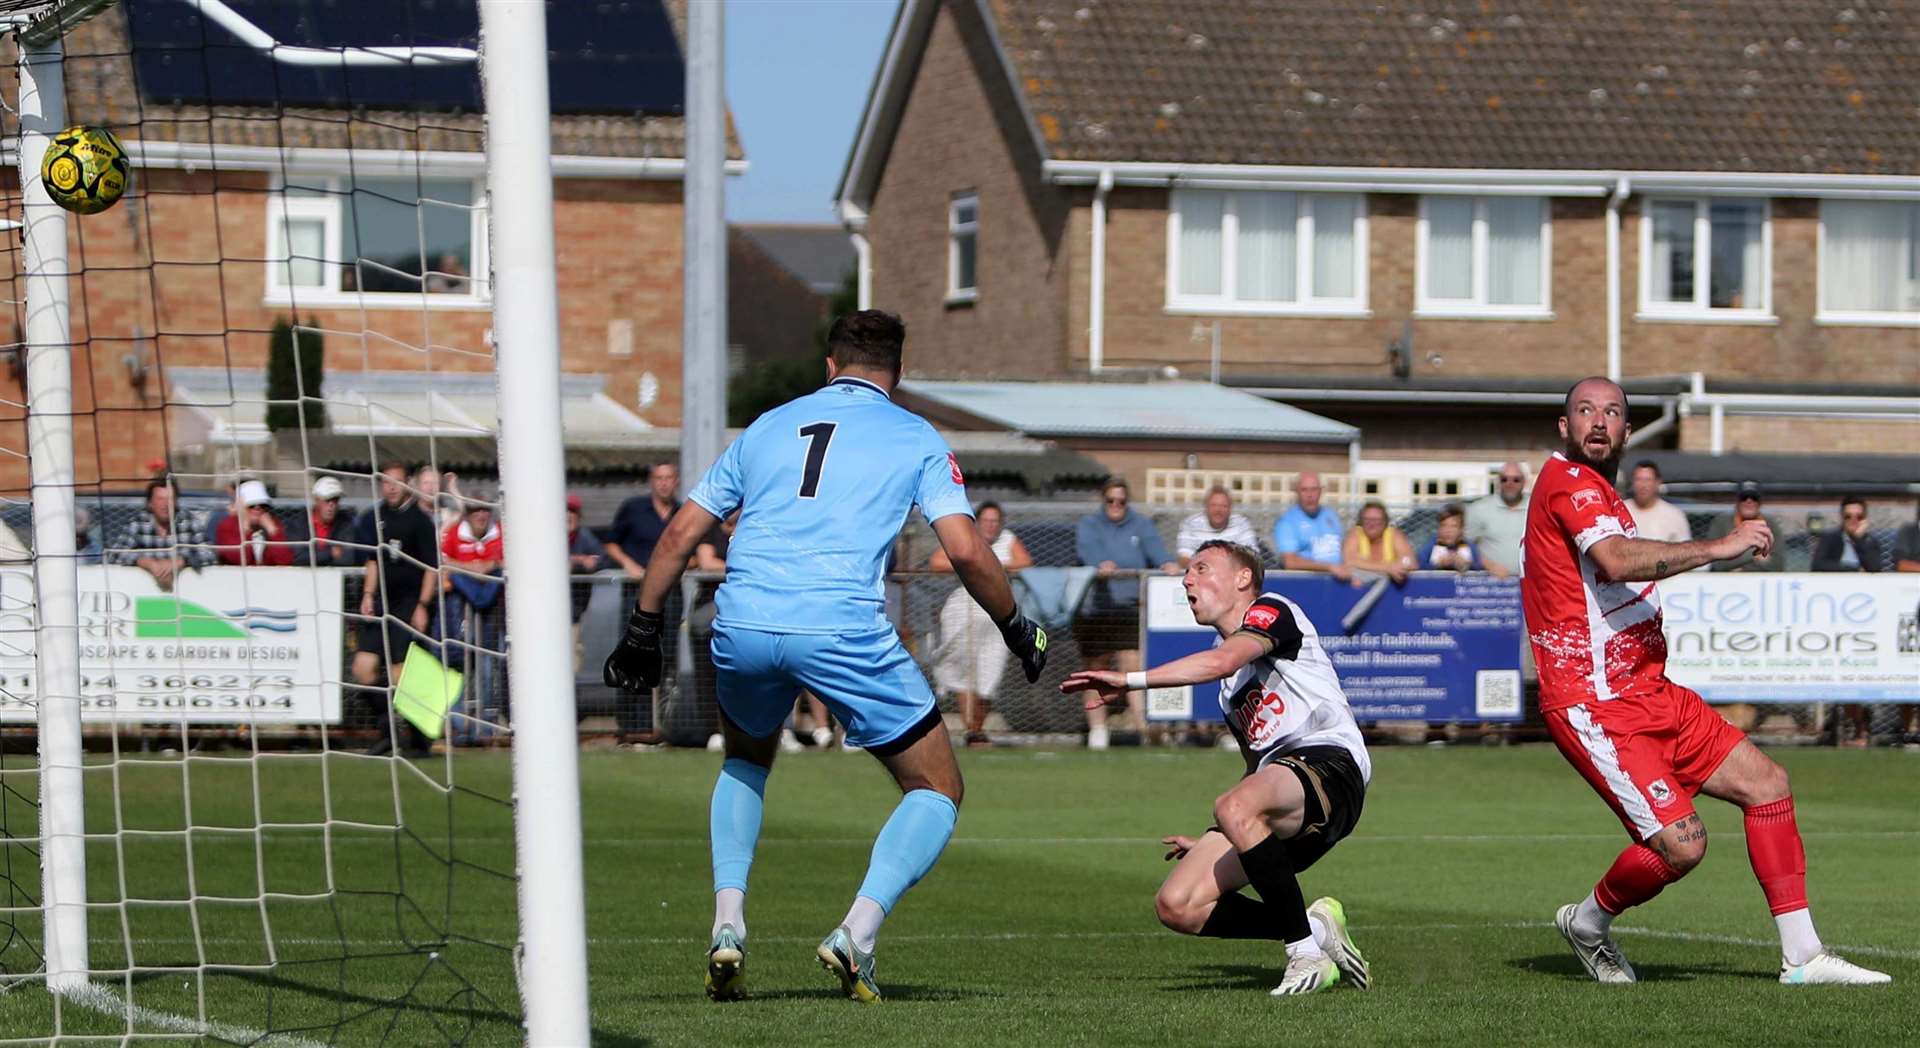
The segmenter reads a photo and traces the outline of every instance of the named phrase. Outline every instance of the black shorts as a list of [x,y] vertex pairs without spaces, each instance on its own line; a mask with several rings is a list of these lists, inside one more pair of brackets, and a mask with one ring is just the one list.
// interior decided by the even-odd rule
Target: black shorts
[[382,617],[361,621],[356,632],[356,651],[373,653],[384,662],[388,661],[390,651],[392,663],[397,666],[404,663],[409,648],[418,638],[411,628],[411,619],[419,602],[415,601],[403,608],[397,607],[393,610],[395,617],[387,617],[387,609],[376,604],[376,614]]
[[1347,749],[1337,746],[1312,746],[1268,760],[1267,765],[1288,768],[1299,778],[1305,795],[1305,809],[1301,831],[1285,843],[1296,872],[1307,869],[1353,831],[1362,811],[1366,787],[1360,768]]
[[1074,638],[1083,657],[1103,656],[1126,650],[1137,650],[1141,647],[1139,635],[1140,609],[1137,605],[1096,604],[1090,600],[1085,610],[1074,619],[1072,626]]

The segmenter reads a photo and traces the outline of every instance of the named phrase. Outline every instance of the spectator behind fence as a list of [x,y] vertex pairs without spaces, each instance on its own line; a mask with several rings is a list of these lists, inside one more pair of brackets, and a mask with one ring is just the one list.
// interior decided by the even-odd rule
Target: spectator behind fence
[[1207,493],[1204,512],[1190,516],[1183,521],[1178,531],[1175,550],[1179,565],[1184,568],[1200,545],[1209,541],[1225,541],[1255,549],[1260,548],[1257,538],[1248,518],[1234,512],[1231,494],[1225,487],[1216,485]]
[[1315,471],[1303,471],[1297,477],[1295,487],[1297,502],[1278,518],[1273,529],[1274,547],[1283,568],[1290,570],[1323,572],[1343,581],[1351,580],[1351,571],[1343,564],[1343,529],[1338,514],[1322,503],[1323,487],[1321,476]]
[[[447,639],[463,641],[468,647],[463,659],[468,671],[466,714],[498,724],[505,694],[501,671],[505,653],[503,615],[494,613],[502,598],[503,535],[491,504],[482,500],[491,494],[477,491],[466,498],[462,520],[443,530],[440,547],[444,596],[442,633]],[[467,738],[479,738],[471,725],[464,725]],[[450,646],[446,661],[455,662],[457,649]]]
[[[570,493],[565,498],[570,573],[574,575],[588,575],[600,571],[608,562],[599,538],[581,524],[582,501],[579,495]],[[577,582],[570,587],[570,614],[574,671],[577,676],[584,664],[584,646],[581,621],[593,595],[593,585]]]
[[1633,467],[1630,482],[1631,498],[1628,503],[1629,513],[1633,518],[1638,538],[1667,542],[1691,541],[1691,527],[1684,512],[1660,497],[1662,478],[1658,465],[1650,460],[1643,460]]
[[[1901,526],[1896,533],[1893,552],[1894,570],[1900,572],[1920,572],[1920,512],[1916,512],[1916,521]],[[1904,741],[1908,747],[1920,747],[1920,705],[1911,705],[1904,706]],[[1916,617],[1920,619],[1920,605],[1915,608]]]
[[450,471],[443,473],[431,464],[423,464],[413,473],[414,503],[433,519],[437,532],[442,533],[462,520],[465,512],[461,495],[458,475]]
[[[1783,534],[1777,522],[1771,518],[1765,518],[1761,512],[1762,492],[1758,483],[1750,480],[1739,483],[1737,488],[1735,508],[1730,514],[1717,518],[1710,528],[1708,539],[1719,539],[1731,533],[1737,520],[1764,519],[1770,530],[1777,535]],[[1785,570],[1784,542],[1775,542],[1767,557],[1758,557],[1749,552],[1731,560],[1713,562],[1711,571],[1776,572]]]
[[[1157,569],[1170,572],[1178,569],[1150,519],[1129,510],[1129,490],[1125,480],[1117,476],[1109,478],[1102,486],[1102,509],[1081,518],[1076,525],[1076,558],[1080,564],[1096,567],[1098,577],[1073,631],[1088,667],[1130,672],[1140,669],[1140,653],[1138,648],[1140,583],[1137,572]],[[1106,749],[1109,743],[1106,707],[1098,705],[1087,711],[1088,744],[1091,749]],[[1139,730],[1145,732],[1143,696],[1136,690],[1125,693],[1129,711]]]
[[288,524],[286,539],[292,544],[293,564],[297,566],[346,567],[358,565],[363,557],[353,548],[350,537],[354,534],[354,515],[351,510],[342,509],[341,501],[344,490],[339,480],[328,475],[316,479],[311,491],[312,506]]
[[[378,688],[383,663],[402,665],[414,640],[427,634],[438,587],[438,538],[432,518],[418,505],[408,485],[413,473],[403,462],[388,462],[381,467],[379,478],[380,502],[359,518],[356,539],[362,548],[373,551],[366,562],[356,649],[351,669],[353,680],[364,689]],[[409,722],[396,714],[391,719],[402,730],[404,750],[411,756],[427,753],[426,738]],[[395,743],[383,722],[379,738],[368,751],[371,755],[390,752]]]
[[1464,508],[1457,504],[1449,504],[1440,511],[1435,537],[1421,550],[1416,559],[1419,569],[1465,571],[1482,570],[1482,565],[1476,548],[1464,538],[1465,516]]
[[294,562],[294,550],[286,542],[287,532],[273,511],[270,496],[264,483],[257,480],[246,480],[239,484],[236,499],[238,511],[222,519],[214,532],[214,543],[219,562],[228,565],[288,566]]
[[[81,565],[99,565],[103,558],[103,547],[93,531],[91,513],[84,507],[76,506],[74,520],[76,539],[76,560]],[[0,522],[0,564],[18,561],[30,560],[30,554],[10,529]],[[18,545],[18,556],[14,553]]]
[[1475,545],[1485,570],[1501,578],[1520,574],[1522,565],[1520,550],[1526,524],[1527,508],[1525,496],[1527,473],[1519,462],[1507,462],[1502,465],[1497,475],[1497,492],[1469,503],[1466,509],[1466,538]]
[[676,497],[679,481],[678,467],[671,463],[657,463],[649,471],[649,493],[625,500],[616,512],[605,551],[630,578],[642,578],[654,548],[667,524],[681,504]]
[[[939,614],[939,642],[935,651],[932,675],[936,688],[954,696],[966,727],[965,743],[973,748],[990,744],[984,729],[985,719],[1011,654],[1002,641],[996,624],[963,587],[956,587],[944,603]],[[976,526],[983,540],[1010,575],[1033,565],[1033,558],[1019,538],[1004,526],[1004,512],[996,502],[982,502],[975,510]],[[952,573],[953,567],[943,548],[934,553],[928,565],[930,571]]]
[[1847,497],[1840,504],[1841,525],[1820,535],[1812,559],[1811,570],[1817,572],[1877,572],[1881,571],[1883,553],[1878,539],[1871,533],[1867,503],[1863,498]]
[[146,486],[146,512],[137,516],[118,534],[106,559],[109,564],[139,567],[148,572],[162,591],[171,592],[181,567],[202,568],[215,560],[197,516],[189,511],[176,511],[177,494],[169,480],[157,479]]
[[1371,500],[1364,504],[1358,516],[1358,524],[1348,532],[1343,545],[1343,560],[1353,573],[1387,577],[1402,584],[1416,565],[1413,548],[1405,533],[1390,523],[1388,511],[1382,502]]

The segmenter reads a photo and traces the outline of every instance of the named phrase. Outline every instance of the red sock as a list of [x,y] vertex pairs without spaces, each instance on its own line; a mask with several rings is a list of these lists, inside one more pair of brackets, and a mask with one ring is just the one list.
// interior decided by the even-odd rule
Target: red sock
[[1606,912],[1616,916],[1628,908],[1651,900],[1668,884],[1678,880],[1681,874],[1673,870],[1656,852],[1642,844],[1634,844],[1621,853],[1594,889],[1595,899]]
[[1802,841],[1797,828],[1791,796],[1773,802],[1745,809],[1745,834],[1751,865],[1774,916],[1808,907],[1805,883],[1806,863]]

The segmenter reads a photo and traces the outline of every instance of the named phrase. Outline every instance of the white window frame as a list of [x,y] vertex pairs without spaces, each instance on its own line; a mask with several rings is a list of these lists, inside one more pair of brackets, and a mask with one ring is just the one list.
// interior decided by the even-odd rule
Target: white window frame
[[[1770,198],[1722,194],[1718,196],[1661,196],[1644,198],[1639,217],[1639,306],[1635,321],[1729,324],[1774,324],[1778,322],[1772,311],[1772,219]],[[1761,268],[1758,306],[1737,308],[1707,306],[1711,282],[1711,231],[1710,208],[1715,199],[1746,202],[1757,199],[1761,207]],[[1648,299],[1652,280],[1652,210],[1656,204],[1688,203],[1694,205],[1694,295],[1691,303],[1659,302]]]
[[[342,290],[340,276],[344,264],[344,226],[351,175],[334,172],[294,173],[296,186],[326,190],[323,195],[287,195],[285,178],[279,179],[266,197],[266,272],[263,305],[282,308],[453,309],[487,308],[491,305],[487,277],[490,267],[487,221],[488,202],[485,180],[465,174],[421,171],[421,179],[470,182],[474,188],[474,204],[469,211],[472,271],[467,277],[469,290],[465,294],[417,292],[370,292]],[[324,286],[315,287],[291,286],[284,227],[285,221],[318,218],[325,222]]]
[[[1293,301],[1241,301],[1234,296],[1237,285],[1237,201],[1243,194],[1287,190],[1175,189],[1170,193],[1167,230],[1166,313],[1188,315],[1316,316],[1359,318],[1369,317],[1369,285],[1368,198],[1366,193],[1294,192],[1296,203],[1295,275],[1296,297]],[[1190,191],[1223,192],[1226,200],[1222,221],[1222,289],[1219,295],[1184,294],[1179,290],[1182,201]],[[1353,226],[1354,250],[1353,296],[1344,299],[1313,296],[1314,200],[1334,196],[1349,198],[1356,202]]]
[[[950,303],[971,302],[978,300],[981,255],[979,249],[979,225],[980,209],[978,192],[968,192],[951,197],[948,209],[948,259],[946,289],[946,301]],[[961,288],[958,284],[960,269],[960,238],[971,235],[974,248],[974,262],[973,285]],[[972,206],[974,219],[964,222],[959,219],[959,211],[962,206]]]
[[[1825,325],[1850,326],[1920,327],[1920,311],[1850,310],[1831,309],[1827,304],[1825,275],[1827,255],[1827,237],[1826,206],[1831,203],[1848,203],[1857,201],[1822,198],[1817,223],[1816,303],[1815,323]],[[1916,259],[1920,259],[1920,242],[1909,246],[1909,265],[1914,265]],[[1920,207],[1920,200],[1900,201],[1912,206]]]
[[1539,276],[1542,302],[1538,305],[1492,304],[1487,301],[1491,273],[1489,229],[1487,215],[1489,196],[1475,196],[1472,238],[1472,297],[1468,299],[1438,299],[1430,294],[1428,286],[1429,232],[1429,194],[1420,197],[1416,235],[1416,317],[1504,320],[1553,320],[1552,301],[1552,198],[1525,194],[1526,198],[1538,201],[1541,209],[1540,236],[1541,258]]

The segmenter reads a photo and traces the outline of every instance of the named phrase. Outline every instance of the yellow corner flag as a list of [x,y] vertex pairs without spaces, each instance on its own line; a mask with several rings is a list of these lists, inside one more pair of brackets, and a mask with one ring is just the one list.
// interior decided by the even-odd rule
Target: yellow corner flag
[[443,735],[447,714],[461,698],[464,675],[446,667],[423,645],[415,643],[410,648],[395,687],[393,699],[394,709],[431,739],[439,739]]

